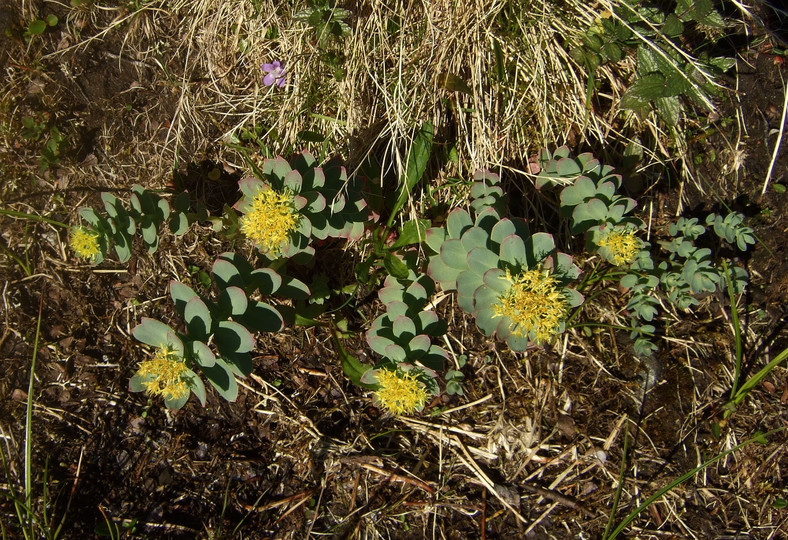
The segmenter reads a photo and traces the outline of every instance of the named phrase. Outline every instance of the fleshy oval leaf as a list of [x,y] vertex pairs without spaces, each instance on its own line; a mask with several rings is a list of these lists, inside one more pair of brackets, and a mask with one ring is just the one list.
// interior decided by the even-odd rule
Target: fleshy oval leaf
[[235,377],[230,368],[222,358],[216,358],[215,365],[208,367],[201,367],[202,372],[211,384],[224,399],[230,402],[234,402],[237,398],[238,392],[238,386]]
[[132,330],[132,334],[138,341],[151,346],[162,348],[168,346],[170,337],[174,332],[169,326],[155,319],[143,317],[141,323]]
[[216,357],[209,347],[203,341],[194,341],[191,345],[194,358],[201,367],[212,367],[216,361]]
[[186,303],[184,310],[184,315],[189,333],[193,337],[199,339],[207,339],[213,326],[213,322],[210,311],[205,303],[198,297],[194,297]]
[[243,326],[233,321],[220,321],[214,335],[215,342],[220,351],[224,355],[231,353],[246,353],[253,350],[255,343],[253,335]]

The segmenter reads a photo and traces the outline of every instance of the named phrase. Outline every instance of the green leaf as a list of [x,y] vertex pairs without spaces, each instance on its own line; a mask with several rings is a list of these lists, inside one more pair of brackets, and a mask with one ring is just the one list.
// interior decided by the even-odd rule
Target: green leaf
[[447,72],[439,75],[437,81],[439,86],[449,91],[464,93],[473,97],[473,91],[463,79],[453,73]]
[[660,73],[651,73],[638,79],[634,83],[625,93],[621,101],[624,108],[625,98],[636,99],[642,102],[649,102],[665,95],[666,87],[666,77]]
[[441,246],[447,237],[447,233],[444,227],[433,227],[426,230],[425,235],[425,242],[435,253],[439,253]]
[[596,184],[589,178],[585,176],[580,176],[572,185],[567,187],[562,190],[560,197],[562,207],[574,207],[585,202],[596,194]]
[[450,239],[459,239],[465,231],[474,225],[473,221],[467,211],[459,208],[452,211],[448,216],[446,222],[446,230]]
[[169,227],[171,232],[177,236],[181,236],[188,230],[189,222],[188,218],[185,214],[181,213],[175,213],[172,217],[169,222]]
[[528,266],[528,260],[526,252],[526,245],[522,238],[513,234],[508,236],[501,242],[500,249],[500,259],[504,261],[513,267],[517,268],[521,267]]
[[311,293],[309,288],[306,284],[299,280],[290,276],[281,276],[282,283],[276,291],[281,296],[295,300],[303,300],[308,299]]
[[506,73],[505,69],[504,56],[500,43],[497,39],[493,37],[493,49],[495,61],[495,70],[496,76],[499,82],[505,82],[506,78]]
[[500,317],[495,317],[490,309],[480,309],[476,315],[476,323],[478,327],[485,335],[490,336],[496,329],[500,321]]
[[555,251],[555,244],[552,235],[540,232],[533,235],[526,241],[526,251],[528,255],[528,267],[531,268],[541,263],[551,254]]
[[215,365],[210,367],[201,367],[202,372],[208,380],[224,399],[230,402],[234,402],[237,398],[238,392],[238,386],[234,375],[228,364],[221,358],[216,358]]
[[245,286],[244,280],[236,265],[229,261],[219,257],[214,263],[212,267],[212,272],[219,288],[222,289],[226,288],[230,286],[243,287]]
[[240,377],[245,377],[251,374],[253,366],[251,356],[248,352],[227,352],[222,356],[234,374]]
[[142,392],[146,390],[144,383],[149,381],[153,379],[153,375],[141,376],[138,374],[134,374],[129,381],[129,392]]
[[490,293],[484,293],[489,296],[489,299],[497,298],[511,289],[512,283],[506,276],[505,272],[499,269],[495,268],[487,271],[483,277],[483,283],[490,289]]
[[447,330],[447,324],[445,320],[440,319],[434,311],[421,311],[418,315],[419,326],[422,332],[431,336],[439,336],[445,334]]
[[[281,330],[284,324],[282,316],[279,311],[272,306],[263,302],[253,302],[248,308],[244,314],[239,320],[246,328],[258,332],[277,332]],[[297,321],[298,324],[303,324]]]
[[228,287],[221,292],[218,302],[221,310],[235,317],[245,313],[249,304],[248,299],[244,290],[238,287]]
[[51,14],[46,17],[46,24],[51,27],[54,27],[58,22],[58,18],[55,14]]
[[202,367],[211,367],[216,363],[216,358],[214,354],[206,344],[201,341],[195,341],[191,343],[192,353],[198,364]]
[[392,343],[385,348],[385,356],[391,360],[395,362],[399,363],[403,362],[407,360],[407,354],[404,348],[398,344]]
[[608,207],[604,202],[598,199],[592,199],[587,203],[579,205],[574,209],[572,216],[572,232],[578,234],[587,230],[591,227],[603,223],[607,217],[608,213]]
[[187,385],[198,399],[203,407],[205,406],[206,400],[206,392],[204,384],[197,374],[192,371],[187,369],[187,370],[184,376],[186,379]]
[[406,336],[409,339],[416,335],[416,330],[414,322],[407,316],[398,316],[392,320],[392,329],[396,337]]
[[132,330],[132,335],[139,341],[148,345],[161,348],[165,347],[170,344],[169,341],[175,332],[167,325],[155,319],[143,317],[141,323]]
[[622,59],[623,55],[623,51],[619,46],[614,43],[607,42],[603,47],[602,51],[607,58],[613,62],[618,62]]
[[334,330],[333,335],[335,346],[340,358],[341,365],[346,376],[355,384],[366,389],[377,389],[376,385],[365,384],[361,382],[361,378],[371,367],[363,364],[356,358],[348,353],[346,349],[342,344],[338,331]]
[[308,130],[302,130],[297,134],[297,138],[307,142],[321,143],[325,141],[326,137],[323,135],[314,131]]
[[165,398],[164,402],[166,407],[173,410],[178,410],[182,408],[186,403],[191,395],[190,393],[186,393],[186,394],[176,399],[171,399]]
[[437,256],[430,259],[427,270],[427,274],[434,280],[439,283],[444,291],[454,290],[456,287],[456,281],[458,276],[462,270],[450,267]]
[[431,340],[428,335],[421,334],[413,337],[408,344],[408,348],[411,352],[411,358],[415,360],[427,353],[431,346]]
[[170,294],[178,312],[182,315],[184,315],[185,305],[192,299],[198,296],[196,292],[186,285],[173,279],[170,283]]
[[233,353],[247,353],[254,349],[255,341],[251,333],[243,326],[233,321],[220,321],[214,335],[215,343],[222,354]]
[[434,127],[430,122],[425,122],[421,127],[411,147],[406,167],[405,176],[402,182],[399,195],[392,209],[392,210],[386,226],[390,228],[394,220],[404,206],[408,199],[412,190],[425,173],[432,147]]
[[477,248],[486,248],[490,234],[480,227],[472,227],[463,234],[461,241],[464,249],[469,252]]
[[389,249],[394,250],[407,245],[417,244],[424,241],[427,229],[430,225],[430,221],[426,219],[415,219],[407,222],[401,227],[398,239],[391,245]]
[[198,297],[194,297],[185,304],[184,311],[184,317],[186,320],[188,331],[191,336],[198,339],[207,339],[212,329],[213,321],[209,309],[203,300]]
[[383,261],[384,267],[389,275],[399,279],[406,279],[409,275],[409,270],[406,264],[402,260],[392,253],[386,253]]
[[655,100],[655,104],[661,117],[668,126],[676,126],[679,122],[682,109],[681,104],[676,94],[675,96],[659,98]]
[[[386,355],[386,347],[394,342],[390,338],[372,333],[368,333],[366,337],[371,349],[382,356]],[[387,319],[386,314],[381,317]]]
[[125,232],[119,230],[118,232],[113,235],[114,245],[115,250],[118,256],[119,261],[122,263],[128,262],[131,257],[131,240]]
[[582,171],[575,159],[569,158],[562,158],[558,160],[556,166],[556,170],[559,176],[568,178],[575,177],[581,174]]
[[450,267],[459,270],[464,270],[468,268],[468,253],[460,240],[451,239],[443,243],[440,252],[440,260]]
[[[274,293],[278,291],[282,284],[282,277],[275,271],[269,268],[261,268],[263,269],[254,270],[250,275],[251,280],[262,295],[266,296]],[[293,285],[296,287],[301,287],[298,285]]]
[[419,281],[415,281],[403,292],[401,300],[403,301],[412,307],[422,307],[426,302],[429,294],[426,288]]
[[38,35],[43,34],[47,27],[47,25],[45,21],[39,19],[32,21],[28,27],[28,33],[32,35]]
[[674,13],[669,13],[666,18],[664,24],[662,28],[663,33],[670,37],[674,37],[678,36],[684,32],[684,26],[680,19]]

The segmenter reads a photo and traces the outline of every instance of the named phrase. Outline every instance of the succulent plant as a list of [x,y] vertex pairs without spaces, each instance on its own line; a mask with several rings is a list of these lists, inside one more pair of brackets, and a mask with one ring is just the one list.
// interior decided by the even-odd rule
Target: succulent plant
[[636,202],[632,199],[619,195],[618,191],[621,186],[621,175],[612,174],[607,166],[599,165],[593,169],[584,171],[582,175],[578,176],[573,184],[563,189],[561,193],[561,209],[564,214],[571,216],[571,229],[574,234],[579,234],[607,224],[616,225],[629,224],[637,229],[642,225],[641,221],[631,216],[626,216],[636,207]]
[[89,259],[95,264],[102,262],[106,256],[111,240],[120,262],[125,262],[130,259],[134,235],[139,232],[150,254],[158,250],[161,226],[169,220],[171,231],[178,235],[184,234],[189,225],[188,210],[188,195],[185,195],[185,210],[183,195],[175,198],[176,211],[172,212],[170,204],[156,194],[138,185],[133,185],[129,208],[115,195],[106,192],[101,194],[105,209],[103,214],[89,207],[80,208],[79,214],[90,226],[72,228],[71,247],[78,256]]
[[354,179],[348,179],[345,168],[336,162],[330,162],[324,167],[317,167],[315,158],[308,151],[294,156],[290,163],[280,157],[265,160],[261,168],[254,167],[255,177],[246,177],[239,182],[243,196],[234,207],[244,215],[239,219],[241,231],[254,242],[262,254],[271,259],[282,257],[295,259],[299,262],[305,262],[314,255],[314,248],[310,244],[310,239],[324,240],[329,237],[357,240],[362,236],[368,215],[367,206]]
[[749,245],[754,245],[756,241],[753,229],[742,224],[744,220],[744,216],[738,212],[733,212],[724,217],[714,214],[707,215],[706,224],[712,227],[716,235],[729,243],[737,246],[740,251],[746,251]]
[[625,266],[635,261],[644,244],[636,235],[638,229],[631,225],[613,225],[606,223],[599,226],[592,227],[589,231],[588,237],[589,251],[596,250],[603,259],[617,266]]
[[367,341],[372,349],[390,362],[397,364],[406,363],[417,366],[422,366],[435,371],[442,371],[449,354],[442,348],[432,343],[433,339],[446,333],[447,325],[434,311],[424,309],[434,291],[434,284],[428,276],[422,275],[414,280],[401,280],[388,275],[378,294],[386,309],[386,313],[376,318],[367,333]]
[[561,147],[553,153],[543,149],[534,165],[537,170],[536,183],[538,188],[559,184],[565,185],[560,195],[561,213],[571,219],[571,229],[573,234],[587,233],[588,251],[598,251],[602,258],[618,266],[632,263],[642,243],[635,235],[643,225],[642,221],[628,214],[636,207],[635,200],[618,195],[622,180],[621,176],[613,173],[613,168],[602,164],[589,153],[572,158],[567,147]]
[[506,212],[506,207],[508,200],[500,184],[500,178],[498,175],[486,170],[479,170],[474,175],[474,181],[471,187],[470,194],[471,198],[470,205],[473,210],[477,214],[489,207],[494,208],[499,215],[504,215]]
[[[133,392],[145,391],[152,395],[158,395],[163,397],[168,408],[179,409],[185,404],[191,393],[195,394],[204,406],[206,398],[205,386],[192,368],[196,362],[188,356],[186,347],[180,335],[167,325],[154,319],[143,318],[142,322],[133,329],[132,333],[137,340],[156,348],[153,358],[142,362],[137,372],[130,380],[129,390]],[[231,377],[234,385],[236,380]]]
[[551,152],[547,149],[542,149],[535,160],[531,164],[531,168],[535,175],[535,184],[538,189],[553,185],[566,186],[571,185],[581,176],[590,176],[596,179],[611,174],[614,168],[602,164],[590,153],[583,153],[573,158],[568,147],[563,146]]
[[[741,293],[746,285],[748,276],[746,270],[736,265],[726,269],[731,274],[725,277],[726,265],[720,266],[714,261],[712,249],[697,247],[696,240],[707,231],[697,218],[682,218],[668,226],[668,233],[672,238],[660,241],[659,246],[668,254],[667,258],[655,265],[650,253],[648,244],[644,243],[634,258],[628,272],[621,278],[620,285],[630,290],[631,297],[627,306],[633,318],[651,322],[657,314],[661,298],[680,309],[686,310],[700,303],[696,295],[713,292],[730,282],[735,293]],[[755,241],[751,229],[742,225],[743,216],[733,213],[725,218],[712,214],[707,217],[706,223],[712,226],[719,237],[742,249]],[[641,325],[634,320],[632,337],[635,341],[635,349],[638,354],[650,354],[656,347],[650,340],[654,333],[653,325]]]
[[[494,205],[485,205],[475,218],[463,209],[456,209],[450,213],[444,227],[428,229],[425,239],[427,244],[435,253],[430,259],[427,272],[445,290],[457,290],[459,307],[475,316],[478,327],[487,335],[493,335],[506,342],[512,350],[523,351],[530,342],[543,343],[564,330],[563,319],[571,308],[583,303],[582,294],[565,286],[579,276],[579,269],[568,255],[557,252],[551,235],[544,233],[530,234],[526,224],[522,220],[502,218]],[[494,186],[497,179],[492,173],[487,173],[485,182]]]
[[[252,369],[251,353],[255,344],[254,332],[276,332],[282,329],[284,319],[279,307],[257,299],[277,295],[289,298],[306,298],[309,294],[309,288],[297,279],[282,275],[269,268],[254,269],[246,259],[234,253],[223,253],[215,260],[212,271],[219,292],[215,302],[197,293],[190,287],[173,279],[170,284],[170,294],[177,310],[185,320],[186,332],[178,333],[159,321],[146,318],[132,332],[137,339],[166,353],[157,354],[180,359],[191,369],[198,368],[225,399],[232,401],[236,398],[238,389],[235,376],[248,376]],[[137,391],[150,389],[145,386],[150,380],[142,367],[131,387]],[[168,407],[184,404],[188,396],[166,401]],[[189,371],[188,377],[200,381],[195,372]],[[204,402],[204,388],[198,396]],[[189,388],[199,388],[197,381]]]
[[360,379],[361,383],[375,389],[373,400],[375,404],[388,410],[396,415],[409,414],[421,411],[427,403],[428,398],[438,394],[437,373],[423,366],[416,366],[406,363],[386,364],[377,368],[366,370]]

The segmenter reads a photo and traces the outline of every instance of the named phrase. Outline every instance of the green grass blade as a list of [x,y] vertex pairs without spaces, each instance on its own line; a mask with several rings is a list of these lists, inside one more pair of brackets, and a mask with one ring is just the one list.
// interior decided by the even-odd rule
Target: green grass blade
[[731,397],[736,395],[741,373],[741,369],[743,357],[743,348],[741,327],[739,318],[737,305],[734,290],[734,285],[726,262],[723,259],[722,264],[725,276],[728,294],[731,307],[731,318],[734,330],[735,344],[735,373],[731,393]]
[[[31,518],[32,482],[32,420],[35,371],[41,326],[44,294],[44,288],[42,288],[33,350],[31,362],[26,408],[25,439],[25,504],[27,508],[28,518]],[[33,520],[29,519],[31,525]]]
[[623,450],[618,482],[607,524],[603,535],[603,539],[607,539],[610,531],[614,523],[615,516],[623,489],[628,454],[629,436],[628,424],[624,431]]
[[666,493],[704,469],[725,457],[755,442],[763,443],[765,439],[785,429],[786,428],[779,428],[771,431],[764,434],[759,432],[753,437],[728,450],[721,453],[710,459],[674,480],[648,498],[639,506],[628,515],[624,519],[612,532],[605,540],[611,540],[615,538],[644,510]]
[[788,357],[788,347],[780,353],[757,373],[744,383],[734,396],[731,401],[735,405],[740,404],[750,391],[756,386],[776,367]]

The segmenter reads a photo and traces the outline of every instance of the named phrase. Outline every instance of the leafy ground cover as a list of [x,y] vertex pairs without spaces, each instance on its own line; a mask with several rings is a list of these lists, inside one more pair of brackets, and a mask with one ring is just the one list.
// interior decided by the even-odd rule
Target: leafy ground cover
[[1,519],[4,537],[421,538],[781,537],[788,523],[786,482],[786,264],[785,46],[781,12],[763,4],[688,2],[659,7],[637,2],[479,2],[463,8],[451,3],[196,1],[25,2],[0,8],[4,78],[0,114],[0,198],[3,331],[0,340]]

